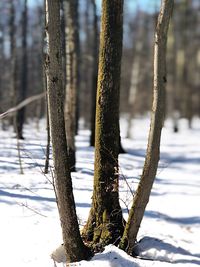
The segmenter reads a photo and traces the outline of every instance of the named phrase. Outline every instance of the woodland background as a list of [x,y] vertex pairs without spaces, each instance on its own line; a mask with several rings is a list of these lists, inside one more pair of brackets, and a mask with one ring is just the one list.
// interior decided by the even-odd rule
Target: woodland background
[[[45,44],[43,43],[44,29],[44,13],[42,1],[28,1],[27,6],[27,19],[23,16],[24,8],[24,1],[14,0],[12,9],[10,5],[11,1],[5,0],[0,2],[0,67],[1,71],[0,84],[0,114],[11,107],[17,102],[21,102],[25,98],[43,92],[43,54],[45,51]],[[168,38],[168,51],[167,55],[168,67],[167,100],[167,116],[172,117],[183,117],[188,119],[188,126],[192,127],[191,119],[194,115],[200,116],[200,77],[199,73],[200,67],[200,52],[199,48],[200,34],[199,22],[200,18],[200,5],[199,1],[182,0],[175,2],[173,17],[170,27]],[[121,84],[120,111],[131,117],[141,114],[143,115],[150,111],[152,94],[152,67],[154,30],[160,2],[158,1],[140,1],[124,0],[124,28]],[[91,106],[93,59],[92,54],[92,50],[94,46],[94,11],[90,0],[81,0],[79,6],[79,37],[80,35],[79,68],[80,81],[79,92],[79,114],[84,120],[84,126],[90,129],[91,113]],[[31,118],[38,119],[44,116],[45,112],[44,99],[41,99],[26,107],[26,112],[25,119]],[[12,87],[12,64],[16,64],[16,88],[14,93]],[[97,9],[98,27],[100,27],[100,1],[97,1]],[[4,119],[3,127],[11,123],[11,120]],[[26,33],[26,48],[24,49],[24,35]],[[15,58],[16,63],[13,63],[13,53]],[[13,51],[13,44],[15,45],[14,52]],[[24,63],[24,55],[26,59]]]

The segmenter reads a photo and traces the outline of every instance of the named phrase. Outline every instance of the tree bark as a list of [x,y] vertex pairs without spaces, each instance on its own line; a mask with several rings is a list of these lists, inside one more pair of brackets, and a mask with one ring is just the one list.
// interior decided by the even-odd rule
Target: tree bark
[[93,9],[93,57],[92,55],[93,59],[92,78],[92,88],[91,111],[91,129],[90,142],[90,146],[94,146],[95,144],[95,127],[96,107],[96,101],[97,87],[98,67],[98,41],[99,37],[98,28],[98,22],[97,11],[96,2],[95,0],[91,0],[92,5]]
[[123,12],[123,0],[102,0],[102,15],[100,41],[99,66],[97,91],[96,114],[95,149],[95,159],[94,186],[92,206],[88,220],[83,232],[84,239],[98,243],[103,243],[103,245],[110,243],[117,242],[123,233],[123,222],[122,211],[119,203],[118,182],[118,164],[119,142],[119,102],[120,80],[120,74],[122,47],[122,34]]
[[47,32],[48,48],[45,65],[46,65],[48,101],[49,105],[50,126],[53,154],[55,181],[55,185],[57,201],[63,236],[64,245],[66,252],[68,262],[79,261],[83,259],[87,259],[89,255],[89,249],[84,244],[81,238],[79,230],[72,187],[72,183],[69,165],[69,158],[67,150],[67,146],[64,116],[64,105],[63,101],[64,95],[63,85],[62,66],[61,37],[60,12],[60,0],[47,0],[46,4],[47,10],[47,21],[46,26]]
[[162,3],[161,8],[158,19],[155,36],[154,51],[154,74],[153,97],[150,131],[149,134],[147,150],[143,172],[137,189],[134,196],[133,202],[123,236],[119,246],[130,254],[133,253],[134,246],[136,242],[136,239],[146,206],[149,200],[150,195],[154,180],[156,175],[160,154],[160,142],[161,132],[163,124],[165,113],[165,97],[166,75],[166,51],[167,35],[170,18],[172,14],[173,7],[174,1],[170,0],[163,0]]
[[66,133],[68,145],[68,150],[70,162],[70,167],[71,171],[75,171],[76,158],[75,157],[75,137],[76,131],[77,101],[78,79],[79,74],[78,73],[78,14],[78,0],[65,0],[66,22],[66,65],[67,63],[66,70],[66,86],[65,109],[65,115]]

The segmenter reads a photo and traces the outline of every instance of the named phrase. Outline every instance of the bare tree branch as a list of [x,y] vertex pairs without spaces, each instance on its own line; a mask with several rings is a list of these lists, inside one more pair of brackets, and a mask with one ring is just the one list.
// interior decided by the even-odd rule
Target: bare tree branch
[[38,94],[25,99],[25,100],[20,103],[16,106],[9,109],[5,112],[1,114],[0,115],[0,119],[2,119],[8,116],[12,116],[13,114],[14,113],[19,110],[25,106],[26,106],[31,103],[35,101],[44,97],[45,95],[45,93],[40,93],[42,94]]

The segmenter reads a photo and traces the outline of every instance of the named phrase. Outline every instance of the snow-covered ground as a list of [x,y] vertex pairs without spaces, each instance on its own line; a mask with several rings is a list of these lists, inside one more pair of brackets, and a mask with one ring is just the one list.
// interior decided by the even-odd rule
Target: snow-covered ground
[[[186,120],[181,121],[179,133],[173,134],[171,122],[166,122],[162,135],[161,158],[159,167],[149,203],[139,232],[137,249],[140,258],[133,258],[114,246],[108,246],[102,254],[96,254],[90,262],[83,261],[69,265],[82,267],[93,266],[132,267],[147,266],[188,266],[200,266],[200,210],[199,206],[200,200],[200,120],[196,119],[193,123],[193,130],[187,130]],[[50,257],[51,252],[62,243],[61,231],[53,188],[51,182],[51,175],[45,176],[42,172],[44,164],[45,144],[46,144],[45,121],[42,120],[38,132],[33,122],[25,126],[25,140],[21,142],[22,163],[25,175],[19,175],[19,165],[17,156],[16,143],[12,129],[8,131],[0,131],[0,212],[1,216],[0,223],[0,267],[53,267],[54,263]],[[122,138],[123,145],[128,153],[120,156],[120,197],[125,219],[133,197],[129,187],[134,191],[137,185],[142,170],[146,148],[149,119],[139,118],[133,121],[133,140]],[[86,221],[91,203],[94,155],[94,149],[88,146],[89,132],[82,129],[77,139],[77,172],[73,174],[73,184],[78,216],[81,227]],[[124,119],[121,128],[125,132],[127,126]]]

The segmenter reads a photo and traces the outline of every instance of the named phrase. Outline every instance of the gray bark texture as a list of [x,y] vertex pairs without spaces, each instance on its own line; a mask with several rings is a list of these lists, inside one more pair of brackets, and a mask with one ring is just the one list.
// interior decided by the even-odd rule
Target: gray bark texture
[[173,9],[174,1],[170,0],[163,0],[162,2],[157,24],[155,36],[154,51],[154,73],[153,96],[153,100],[151,118],[151,122],[149,134],[148,143],[145,161],[141,178],[133,199],[133,202],[120,246],[122,249],[126,250],[129,254],[133,254],[134,247],[141,222],[144,215],[144,212],[149,199],[154,180],[156,175],[160,154],[160,146],[161,130],[162,130],[165,113],[165,97],[166,75],[166,49],[168,28],[170,19]]
[[65,3],[66,21],[66,85],[65,108],[65,115],[66,131],[68,146],[68,150],[70,162],[70,167],[71,171],[75,171],[75,165],[76,161],[75,156],[75,145],[76,123],[77,101],[78,79],[79,75],[78,70],[78,15],[78,0],[65,0],[64,3]]
[[89,249],[84,244],[81,238],[78,224],[72,187],[72,183],[69,166],[69,159],[67,149],[67,145],[65,129],[64,112],[64,105],[63,101],[64,97],[62,67],[61,36],[60,13],[60,0],[47,0],[46,4],[47,10],[47,19],[46,28],[47,32],[48,48],[45,65],[46,65],[47,85],[48,102],[49,106],[50,129],[51,135],[53,155],[55,182],[56,195],[58,207],[62,230],[64,245],[66,252],[68,262],[77,261],[88,258],[89,254]]

